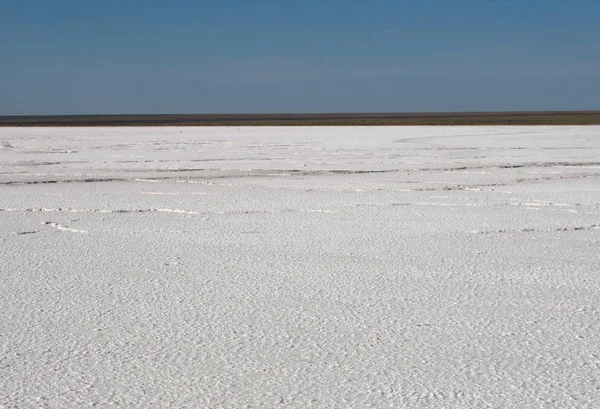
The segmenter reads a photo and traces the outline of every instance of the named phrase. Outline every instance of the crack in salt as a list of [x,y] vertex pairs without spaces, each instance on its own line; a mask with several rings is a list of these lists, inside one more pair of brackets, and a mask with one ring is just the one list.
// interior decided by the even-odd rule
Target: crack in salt
[[68,227],[54,222],[47,221],[40,223],[43,225],[48,225],[62,231],[74,233],[83,233],[81,234],[89,233],[85,230],[81,230]]

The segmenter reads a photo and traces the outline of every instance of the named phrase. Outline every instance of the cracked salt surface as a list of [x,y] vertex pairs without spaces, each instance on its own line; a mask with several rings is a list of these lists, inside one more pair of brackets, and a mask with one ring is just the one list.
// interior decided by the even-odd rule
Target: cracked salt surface
[[600,407],[600,127],[484,127],[160,128],[0,128],[0,339],[0,408],[159,407],[199,408],[266,407],[412,407]]

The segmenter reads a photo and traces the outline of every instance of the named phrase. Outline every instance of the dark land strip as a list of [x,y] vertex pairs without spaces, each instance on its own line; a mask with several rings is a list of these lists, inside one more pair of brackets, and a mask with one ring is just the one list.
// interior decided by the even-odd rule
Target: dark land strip
[[47,116],[0,116],[0,126],[70,126],[74,127],[93,126],[336,126],[437,125],[600,125],[600,111],[546,111],[542,112],[472,112],[450,113],[379,113],[299,114],[159,114],[137,115],[69,115]]

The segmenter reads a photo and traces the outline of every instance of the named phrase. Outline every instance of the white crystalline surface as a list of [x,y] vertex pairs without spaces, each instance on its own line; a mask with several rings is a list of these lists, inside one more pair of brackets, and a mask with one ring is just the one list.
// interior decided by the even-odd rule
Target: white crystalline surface
[[0,408],[136,408],[345,408],[600,407],[600,127],[455,127],[159,128],[0,128]]

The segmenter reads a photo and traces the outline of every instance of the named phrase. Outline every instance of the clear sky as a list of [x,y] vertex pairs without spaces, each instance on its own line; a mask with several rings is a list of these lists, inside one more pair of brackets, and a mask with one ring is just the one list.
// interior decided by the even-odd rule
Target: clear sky
[[600,0],[413,0],[213,0],[0,0],[0,114],[191,113],[459,111],[516,110],[559,110],[600,109]]

